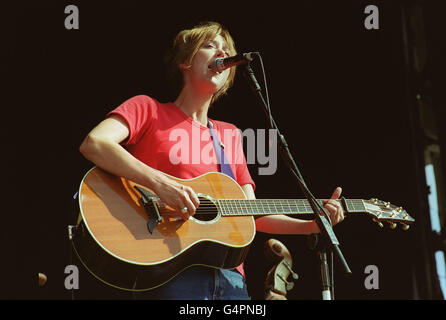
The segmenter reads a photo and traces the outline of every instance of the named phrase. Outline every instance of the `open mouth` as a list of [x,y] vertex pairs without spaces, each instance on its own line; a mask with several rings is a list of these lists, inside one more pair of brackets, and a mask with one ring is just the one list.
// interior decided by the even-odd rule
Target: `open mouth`
[[216,61],[215,60],[213,61],[208,65],[208,69],[212,72],[216,74],[220,74],[223,72],[216,70],[218,69],[216,65]]
[[213,69],[211,64],[210,66],[209,64],[208,68],[210,71],[216,74],[220,74],[223,73],[216,70]]

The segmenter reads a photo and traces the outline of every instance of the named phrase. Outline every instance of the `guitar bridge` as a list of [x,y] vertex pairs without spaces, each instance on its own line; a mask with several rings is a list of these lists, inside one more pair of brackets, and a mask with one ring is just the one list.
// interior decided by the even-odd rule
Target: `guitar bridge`
[[157,202],[157,196],[154,194],[138,186],[133,186],[141,195],[140,200],[147,212],[149,219],[147,222],[147,227],[150,234],[153,234],[153,232],[156,227],[162,219],[158,209]]

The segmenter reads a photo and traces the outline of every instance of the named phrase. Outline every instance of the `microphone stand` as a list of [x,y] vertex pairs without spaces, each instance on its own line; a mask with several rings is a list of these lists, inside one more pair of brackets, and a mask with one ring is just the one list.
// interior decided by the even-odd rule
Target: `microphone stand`
[[[297,180],[300,188],[312,208],[316,222],[325,241],[326,245],[320,247],[318,254],[321,269],[322,297],[323,300],[332,300],[330,279],[329,278],[329,271],[327,261],[327,249],[336,253],[347,276],[352,273],[339,247],[339,242],[334,233],[331,224],[327,219],[328,215],[327,211],[317,201],[308,188],[291,154],[287,143],[284,137],[280,132],[264,99],[259,85],[249,62],[244,67],[244,75],[247,80],[249,85],[259,101],[264,110],[269,121],[271,129],[275,129],[278,135],[279,149],[281,155],[287,165]],[[318,213],[323,212],[323,215]]]

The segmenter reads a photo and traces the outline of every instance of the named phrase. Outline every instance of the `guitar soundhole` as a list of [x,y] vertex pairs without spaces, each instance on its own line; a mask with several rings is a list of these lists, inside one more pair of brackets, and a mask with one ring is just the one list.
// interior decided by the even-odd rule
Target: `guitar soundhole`
[[199,221],[211,221],[217,218],[219,214],[218,210],[216,206],[213,202],[208,199],[203,197],[199,197],[200,203],[200,204],[195,213],[193,216],[193,218]]

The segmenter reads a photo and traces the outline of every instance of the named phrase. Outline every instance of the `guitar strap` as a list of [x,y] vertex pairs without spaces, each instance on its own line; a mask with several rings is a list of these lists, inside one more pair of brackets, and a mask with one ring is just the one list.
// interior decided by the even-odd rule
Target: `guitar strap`
[[213,142],[214,148],[219,166],[220,168],[220,172],[221,172],[229,176],[235,180],[235,177],[231,168],[228,161],[227,160],[224,151],[224,146],[219,140],[216,134],[210,121],[208,119],[208,125]]

